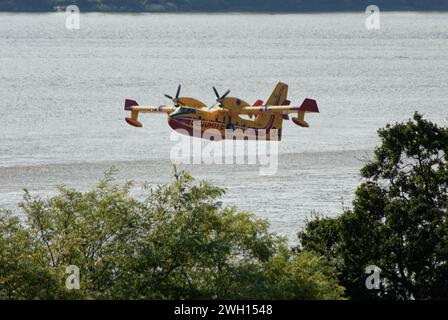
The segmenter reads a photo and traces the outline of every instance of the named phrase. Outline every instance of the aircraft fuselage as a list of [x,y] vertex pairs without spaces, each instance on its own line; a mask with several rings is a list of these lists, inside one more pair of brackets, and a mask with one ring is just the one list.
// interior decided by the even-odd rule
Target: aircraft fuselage
[[250,139],[281,140],[282,117],[280,116],[268,113],[257,115],[254,120],[249,119],[245,119],[236,114],[223,114],[215,110],[202,110],[186,108],[181,108],[168,116],[168,123],[172,129],[180,133],[192,136],[198,136],[202,138],[214,137],[209,140],[234,139]]

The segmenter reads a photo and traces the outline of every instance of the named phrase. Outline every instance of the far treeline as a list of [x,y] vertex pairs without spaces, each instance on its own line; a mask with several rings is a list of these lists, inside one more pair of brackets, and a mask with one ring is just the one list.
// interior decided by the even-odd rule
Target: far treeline
[[361,170],[362,182],[357,189],[352,208],[343,208],[337,217],[315,216],[299,231],[295,246],[291,247],[284,237],[270,231],[268,222],[233,207],[225,207],[220,200],[224,190],[205,181],[195,181],[187,172],[174,170],[172,183],[148,189],[144,201],[130,196],[131,183],[119,184],[114,182],[112,170],[91,191],[82,192],[62,186],[58,188],[58,194],[50,198],[35,197],[26,191],[18,212],[0,210],[0,299],[387,299],[448,299],[448,128],[437,126],[417,113],[409,121],[386,126],[378,131],[381,144]]
[[48,12],[52,11],[63,10],[66,6],[74,4],[78,6],[81,11],[140,12],[327,12],[350,11],[363,11],[368,5],[375,4],[382,10],[411,11],[448,10],[448,1],[444,0],[377,0],[375,1],[365,0],[284,0],[280,1],[276,0],[2,0],[0,3],[0,11]]

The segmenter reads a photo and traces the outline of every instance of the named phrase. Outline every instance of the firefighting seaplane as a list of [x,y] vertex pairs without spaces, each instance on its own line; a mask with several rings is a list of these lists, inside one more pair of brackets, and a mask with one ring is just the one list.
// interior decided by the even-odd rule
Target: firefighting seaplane
[[214,86],[213,90],[216,96],[216,103],[210,107],[195,98],[187,97],[180,97],[181,85],[179,85],[175,96],[164,95],[173,102],[173,106],[164,105],[156,106],[141,106],[134,100],[126,99],[124,109],[131,112],[131,117],[125,117],[127,123],[136,127],[143,127],[138,120],[139,113],[166,113],[168,117],[168,123],[171,128],[181,133],[193,136],[196,128],[195,124],[200,123],[200,137],[204,137],[204,131],[212,129],[220,134],[222,139],[235,139],[235,135],[229,135],[225,132],[240,130],[246,132],[245,139],[251,134],[257,139],[262,135],[267,141],[272,136],[268,133],[272,130],[276,131],[276,140],[281,140],[281,132],[283,120],[289,120],[289,114],[297,113],[296,117],[291,118],[292,122],[301,127],[310,127],[304,119],[305,113],[319,113],[318,107],[315,100],[306,98],[300,106],[291,106],[287,99],[288,85],[279,81],[266,103],[259,99],[252,105],[237,97],[228,97],[230,90],[221,95]]

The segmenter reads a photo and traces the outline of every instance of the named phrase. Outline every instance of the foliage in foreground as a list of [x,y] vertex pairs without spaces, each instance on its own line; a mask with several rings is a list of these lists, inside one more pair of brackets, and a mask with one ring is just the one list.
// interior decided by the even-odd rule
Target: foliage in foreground
[[[448,198],[448,128],[442,128],[422,118],[417,112],[407,123],[398,123],[379,130],[379,136],[382,143],[375,151],[373,160],[362,168],[361,174],[367,180],[358,187],[352,209],[344,212],[336,218],[320,217],[309,222],[303,231],[298,233],[302,249],[326,256],[334,261],[338,268],[341,284],[345,286],[350,297],[360,299],[448,299],[448,222],[447,218]],[[366,279],[365,268],[369,265],[377,265],[380,269],[383,282],[379,291],[366,289],[365,283]]]
[[[239,212],[234,208],[223,207],[219,200],[224,191],[204,181],[196,182],[185,172],[174,171],[174,183],[147,190],[149,196],[142,202],[129,195],[131,184],[114,184],[111,172],[91,191],[84,193],[64,187],[59,187],[57,196],[47,199],[32,197],[27,191],[20,206],[22,211],[19,215],[3,210],[0,215],[0,299],[198,299],[202,298],[223,299],[255,298],[266,299],[340,299],[344,289],[336,281],[335,269],[323,258],[308,252],[293,254],[284,239],[268,231],[268,223],[244,212]],[[80,290],[66,290],[66,268],[69,264],[80,267]]]

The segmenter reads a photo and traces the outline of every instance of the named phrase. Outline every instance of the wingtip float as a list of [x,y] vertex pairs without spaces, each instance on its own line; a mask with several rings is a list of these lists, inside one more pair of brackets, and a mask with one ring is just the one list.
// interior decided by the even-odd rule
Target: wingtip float
[[[137,120],[140,113],[166,113],[168,117],[168,123],[171,128],[185,134],[194,135],[194,121],[200,121],[201,138],[206,130],[215,128],[221,135],[222,140],[228,138],[225,131],[240,129],[244,131],[248,129],[255,133],[256,139],[261,131],[266,138],[273,129],[277,130],[277,139],[281,141],[281,132],[283,120],[289,120],[289,114],[298,114],[290,119],[293,123],[302,127],[310,127],[304,119],[306,113],[319,113],[316,100],[307,98],[298,106],[292,106],[287,98],[288,86],[280,81],[265,104],[261,99],[251,105],[243,100],[235,97],[228,97],[230,90],[221,95],[215,87],[212,87],[217,99],[215,105],[209,106],[194,98],[188,97],[180,97],[181,86],[179,85],[175,96],[164,94],[173,102],[173,106],[164,105],[156,106],[141,106],[134,100],[126,99],[124,109],[131,112],[131,116],[125,118],[126,122],[135,127],[142,127],[142,123]],[[251,119],[242,118],[243,115],[247,116]]]

